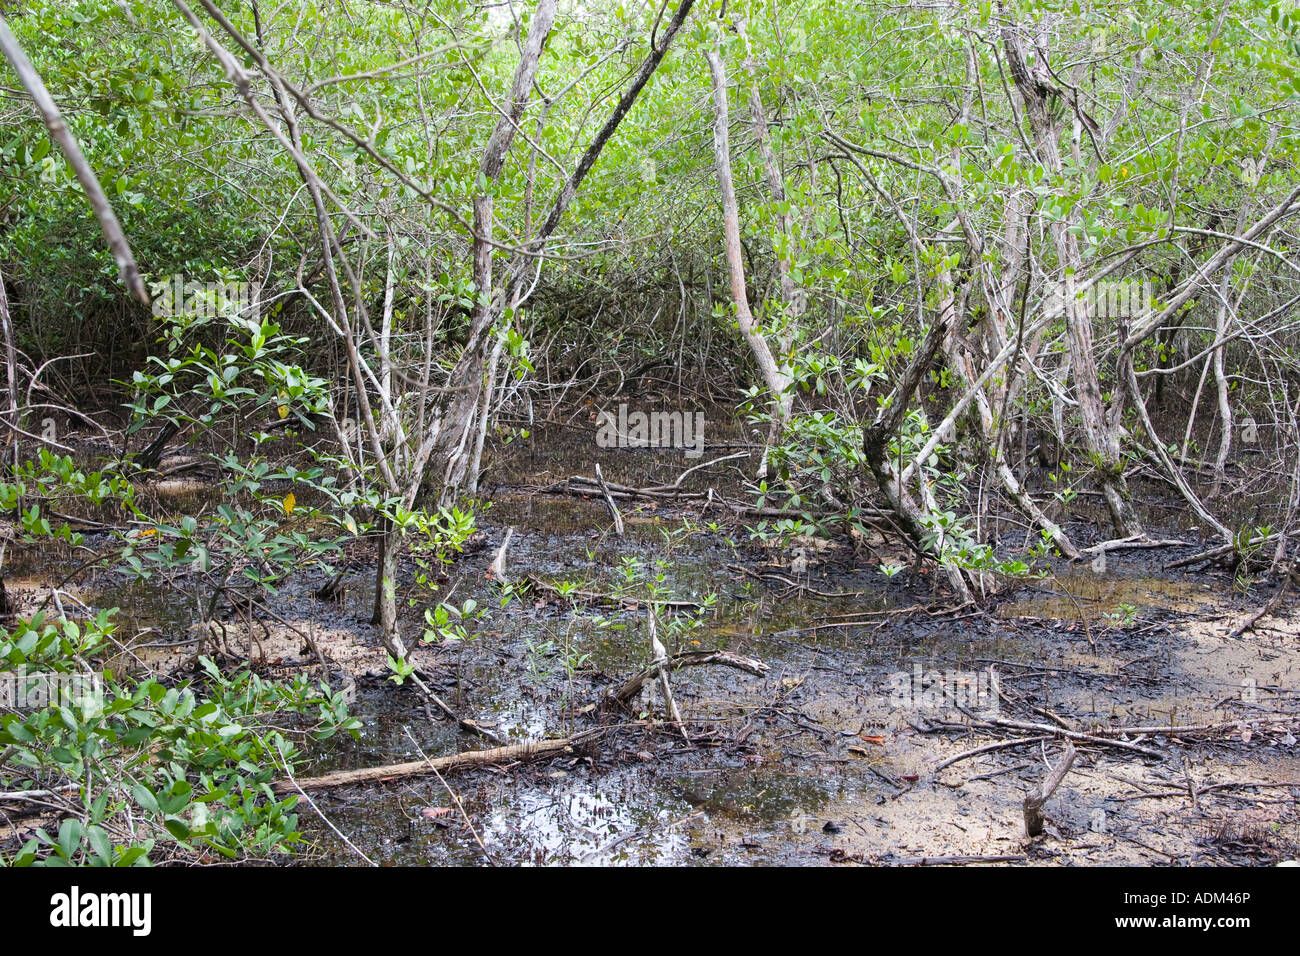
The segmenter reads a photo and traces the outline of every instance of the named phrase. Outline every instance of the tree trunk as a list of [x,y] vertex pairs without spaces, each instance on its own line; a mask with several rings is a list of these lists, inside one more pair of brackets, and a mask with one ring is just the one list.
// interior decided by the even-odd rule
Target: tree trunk
[[405,659],[406,650],[401,638],[397,617],[396,582],[401,536],[400,529],[395,528],[390,519],[383,516],[380,520],[381,533],[376,564],[375,596],[372,623],[377,626],[381,640],[390,654],[397,659]]
[[[778,159],[772,146],[766,112],[759,87],[759,74],[743,18],[736,23],[737,31],[746,48],[745,68],[750,80],[749,101],[753,130],[773,204],[782,248],[778,249],[776,257],[783,310],[777,332],[778,349],[783,357],[789,356],[794,342],[796,327],[804,308],[804,297],[794,278],[794,252],[795,232],[792,208],[787,199],[784,176]],[[780,439],[784,420],[774,416],[771,425],[758,475],[760,479],[767,477],[767,453]],[[785,418],[792,410],[787,407]]]
[[[1226,336],[1232,273],[1234,259],[1229,259],[1224,268],[1218,292],[1218,302],[1215,315],[1215,340],[1217,344],[1213,351],[1212,362],[1218,401],[1220,424],[1220,442],[1214,465],[1213,484],[1210,497],[1215,499],[1219,496],[1225,477],[1226,462],[1231,448],[1233,418],[1229,395],[1229,384],[1224,365],[1226,346],[1224,340]],[[1235,231],[1239,236],[1245,227],[1246,209],[1244,203],[1239,212]]]
[[[509,264],[503,288],[496,295],[485,296],[491,285],[479,286],[480,299],[472,319],[470,339],[450,378],[438,436],[430,456],[427,480],[439,482],[438,500],[446,502],[465,481],[474,452],[473,437],[481,395],[486,386],[490,330],[505,303],[517,303],[523,299],[518,286],[532,259],[519,256]],[[531,251],[539,256],[585,177],[659,65],[696,1],[682,0],[675,14],[657,39],[634,78],[560,190],[547,217],[531,244]],[[482,196],[488,203],[486,209],[475,203],[475,277],[491,283],[491,237],[480,229],[479,222],[491,216],[490,197]],[[490,156],[499,153],[501,163],[518,122],[504,123],[504,116],[485,151],[484,168],[486,172]],[[555,0],[541,0],[532,26],[535,31],[544,5],[554,14]],[[515,88],[525,103],[532,76],[522,86],[517,72]],[[528,60],[533,31],[520,64],[521,72]],[[498,164],[491,178],[495,179],[501,168]]]
[[439,501],[444,504],[465,480],[474,448],[476,416],[487,382],[488,349],[492,341],[491,330],[502,314],[501,299],[493,285],[493,249],[494,209],[490,188],[498,181],[515,134],[527,106],[545,42],[553,25],[558,0],[538,0],[513,80],[509,102],[489,138],[478,170],[485,190],[473,199],[473,273],[476,295],[467,343],[451,374],[438,422],[439,434],[430,459],[431,477],[440,483]]
[[[1132,507],[1123,470],[1124,458],[1121,450],[1118,401],[1109,410],[1103,398],[1094,348],[1091,309],[1075,295],[1075,277],[1084,274],[1082,258],[1073,229],[1079,224],[1077,212],[1071,212],[1068,222],[1051,222],[1050,231],[1064,275],[1063,294],[1068,347],[1074,378],[1075,390],[1087,447],[1093,460],[1117,533],[1121,536],[1141,535],[1143,529]],[[1027,62],[1017,27],[1009,24],[1002,32],[1009,68],[1030,125],[1039,162],[1051,173],[1059,176],[1064,172],[1059,147],[1059,121],[1053,112],[1052,103],[1063,95],[1054,85],[1046,63],[1045,40],[1039,44],[1032,67]]]
[[942,557],[941,551],[925,545],[924,514],[911,498],[899,476],[898,464],[890,458],[888,451],[889,442],[899,429],[923,375],[929,368],[943,340],[953,328],[955,303],[939,314],[921,345],[914,353],[902,379],[875,420],[864,428],[863,450],[865,459],[900,527],[910,540],[918,554],[927,554],[939,562],[955,593],[966,603],[974,599],[966,573]]
[[772,396],[774,427],[778,433],[789,419],[793,401],[792,380],[787,367],[777,362],[767,341],[759,329],[752,313],[746,288],[739,224],[739,213],[731,167],[729,143],[729,117],[725,67],[718,51],[714,49],[706,51],[712,79],[714,112],[713,139],[723,217],[724,243],[733,303],[740,328],[749,345],[760,373]]
[[[8,406],[5,420],[10,426],[5,439],[6,447],[12,447],[11,463],[15,474],[18,466],[20,445],[18,429],[20,425],[17,380],[18,363],[14,332],[3,275],[0,275],[0,325],[3,329],[3,344],[5,349],[6,379]],[[2,586],[4,582],[0,578],[0,598],[3,597]]]

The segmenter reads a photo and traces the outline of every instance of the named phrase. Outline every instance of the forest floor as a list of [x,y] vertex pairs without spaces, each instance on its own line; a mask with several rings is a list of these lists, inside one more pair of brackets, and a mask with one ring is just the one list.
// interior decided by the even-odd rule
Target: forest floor
[[[1288,600],[1235,638],[1232,633],[1270,600],[1270,592],[1239,588],[1229,571],[1201,565],[1167,571],[1166,565],[1202,549],[1195,533],[1173,514],[1159,536],[1185,539],[1187,545],[1109,553],[1106,566],[1055,564],[1044,577],[1011,585],[985,608],[953,608],[931,595],[927,578],[907,571],[887,580],[876,564],[907,559],[884,538],[811,540],[783,550],[755,545],[739,520],[716,507],[700,517],[701,500],[622,501],[626,535],[618,539],[601,497],[540,492],[570,474],[591,472],[593,449],[584,430],[581,445],[559,441],[553,453],[518,452],[488,476],[479,547],[457,559],[435,599],[458,605],[471,597],[488,609],[470,641],[418,645],[410,658],[451,708],[509,742],[560,736],[598,724],[591,704],[650,660],[645,604],[632,598],[585,604],[537,589],[501,608],[501,585],[484,572],[509,527],[515,529],[506,558],[507,578],[577,583],[582,591],[612,593],[632,559],[674,600],[718,599],[695,630],[662,634],[670,652],[721,649],[764,661],[771,669],[761,677],[722,667],[693,667],[672,677],[690,740],[662,720],[662,700],[643,701],[594,743],[556,759],[438,777],[418,776],[312,794],[329,827],[304,806],[301,817],[315,845],[303,862],[358,863],[357,849],[376,863],[1009,864],[1267,864],[1300,856],[1300,724],[1300,621]],[[408,761],[488,746],[430,709],[418,689],[389,683],[386,657],[369,623],[373,590],[373,545],[352,547],[341,600],[319,600],[320,574],[288,582],[271,605],[279,616],[310,635],[355,693],[361,740],[336,739],[315,749],[305,775]],[[194,606],[155,581],[128,584],[107,575],[86,575],[64,589],[91,607],[119,606],[129,656],[163,671],[181,666],[195,650]],[[661,482],[739,446],[733,442],[696,459],[647,451],[599,451],[606,478],[638,487]],[[47,550],[8,554],[5,581],[20,613],[32,611],[74,560]],[[285,674],[314,660],[296,631],[270,620],[251,648],[264,674]],[[1078,757],[1046,808],[1046,834],[1027,838],[1022,801],[1062,757],[1061,729],[1074,736]],[[199,479],[153,490],[186,511],[218,492]],[[735,461],[696,473],[683,489],[736,488],[743,474]],[[1086,509],[1076,509],[1068,528],[1082,544],[1105,536]],[[408,643],[417,643],[427,597],[404,620]],[[247,637],[231,625],[230,653],[247,654]]]

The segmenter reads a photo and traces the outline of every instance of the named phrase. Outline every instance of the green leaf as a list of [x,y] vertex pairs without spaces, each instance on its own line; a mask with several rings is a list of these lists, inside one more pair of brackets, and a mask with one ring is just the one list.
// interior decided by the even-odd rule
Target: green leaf
[[132,788],[132,794],[137,804],[146,810],[152,813],[160,813],[160,808],[157,799],[153,793],[146,787],[141,784],[135,784]]
[[83,828],[80,821],[74,818],[63,820],[60,826],[58,837],[58,846],[66,860],[71,860],[80,845],[83,834]]
[[97,825],[91,825],[86,832],[92,849],[97,857],[105,864],[111,864],[113,860],[111,840],[107,832],[101,827]]

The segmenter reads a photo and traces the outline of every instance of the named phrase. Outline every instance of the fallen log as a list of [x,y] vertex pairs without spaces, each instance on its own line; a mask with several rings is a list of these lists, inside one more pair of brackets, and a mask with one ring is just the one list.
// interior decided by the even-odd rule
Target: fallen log
[[[781,507],[770,507],[757,508],[747,504],[730,501],[710,489],[704,492],[686,492],[672,489],[676,486],[670,485],[637,488],[606,481],[609,497],[616,500],[667,499],[676,502],[704,502],[711,506],[723,507],[737,516],[756,517],[787,517],[806,514],[813,518],[830,520],[838,517],[836,512],[808,512]],[[559,494],[587,498],[603,497],[602,490],[592,477],[581,475],[574,475],[563,480],[530,490],[534,494]],[[888,514],[882,510],[870,507],[857,509],[856,516],[865,523],[888,520]],[[882,530],[894,530],[887,523]]]
[[[427,774],[444,774],[491,766],[533,761],[575,752],[577,748],[596,739],[610,728],[596,727],[563,738],[536,740],[447,756],[353,770],[339,771],[313,778],[281,779],[271,785],[277,795],[369,783],[374,783]],[[725,651],[703,651],[679,654],[664,662],[654,663],[626,681],[606,697],[625,706],[638,694],[647,680],[656,678],[662,673],[692,666],[719,664],[735,668],[760,676],[770,669],[764,662]]]
[[1126,538],[1105,541],[1087,548],[1081,549],[1078,557],[1070,560],[1079,560],[1088,555],[1102,554],[1117,551],[1141,549],[1153,549],[1171,547],[1187,547],[1188,542],[1177,539],[1148,539],[1141,535],[1134,535]]
[[318,777],[297,779],[296,783],[287,779],[275,781],[271,786],[276,794],[283,795],[301,790],[305,791],[327,789],[358,784],[383,782],[400,778],[436,773],[444,774],[489,766],[532,761],[574,752],[575,748],[594,739],[604,732],[604,728],[595,728],[563,738],[530,741],[477,751],[468,751],[453,755],[361,769],[335,772]]

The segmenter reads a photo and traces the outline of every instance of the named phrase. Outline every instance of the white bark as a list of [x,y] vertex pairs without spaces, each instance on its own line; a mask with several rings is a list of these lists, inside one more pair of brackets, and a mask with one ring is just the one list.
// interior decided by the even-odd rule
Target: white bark
[[750,349],[763,380],[772,396],[774,420],[778,429],[783,428],[790,416],[793,400],[792,379],[786,366],[778,362],[752,313],[746,288],[739,225],[739,213],[731,167],[729,139],[729,118],[726,71],[720,53],[714,49],[706,51],[712,79],[714,116],[713,129],[714,150],[723,216],[724,242],[730,285],[737,321]]

